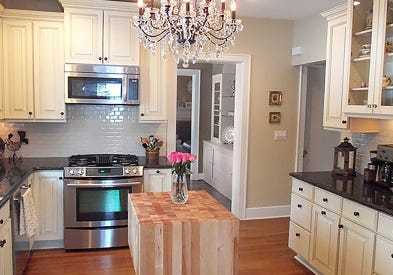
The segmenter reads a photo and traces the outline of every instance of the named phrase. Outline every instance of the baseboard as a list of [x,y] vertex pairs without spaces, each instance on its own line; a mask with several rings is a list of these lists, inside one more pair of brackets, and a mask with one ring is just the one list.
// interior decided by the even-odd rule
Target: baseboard
[[[200,173],[196,174],[197,179],[192,179],[195,180],[203,180],[204,176],[204,173]],[[194,175],[195,174],[191,175],[194,176]]]
[[33,246],[33,250],[46,249],[63,248],[64,248],[64,240],[53,240],[49,241],[35,241]]
[[290,205],[284,205],[282,206],[261,207],[253,208],[246,208],[246,219],[261,219],[272,218],[285,217],[289,217],[290,213]]

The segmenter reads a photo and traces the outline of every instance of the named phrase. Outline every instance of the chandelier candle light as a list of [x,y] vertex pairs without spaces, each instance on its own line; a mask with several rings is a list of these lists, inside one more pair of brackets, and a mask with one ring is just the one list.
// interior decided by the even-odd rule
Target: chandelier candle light
[[190,59],[194,64],[199,59],[202,52],[205,56],[206,61],[210,60],[212,51],[215,51],[217,57],[225,52],[229,50],[228,43],[235,45],[235,33],[242,31],[243,27],[240,20],[236,18],[236,4],[234,0],[231,0],[230,10],[227,10],[225,0],[220,0],[221,4],[221,9],[217,5],[216,0],[161,0],[161,8],[155,7],[153,0],[145,7],[143,0],[138,0],[139,15],[134,17],[133,25],[139,30],[138,38],[142,41],[145,48],[149,48],[154,55],[158,46],[161,46],[161,57],[166,59],[168,48],[179,64],[181,54],[183,61],[183,67],[188,68]]

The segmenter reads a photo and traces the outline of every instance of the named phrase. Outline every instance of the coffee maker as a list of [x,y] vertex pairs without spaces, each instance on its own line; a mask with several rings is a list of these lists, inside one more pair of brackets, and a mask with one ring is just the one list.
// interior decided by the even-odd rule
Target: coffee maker
[[[393,186],[393,144],[387,144],[383,145],[378,145],[376,153],[377,153],[376,157],[372,157],[371,160],[372,164],[376,166],[376,183],[384,186],[389,188]],[[370,152],[375,154],[375,151]]]

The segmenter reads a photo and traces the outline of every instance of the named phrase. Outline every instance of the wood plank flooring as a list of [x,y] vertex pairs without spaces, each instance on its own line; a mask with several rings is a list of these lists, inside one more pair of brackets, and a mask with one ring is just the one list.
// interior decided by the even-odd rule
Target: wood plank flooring
[[[273,219],[241,221],[240,226],[239,259],[239,275],[261,275],[268,274],[280,275],[289,274],[294,275],[313,274],[293,259],[294,253],[287,246],[289,223],[289,218],[278,218]],[[54,274],[59,275],[122,275],[124,274],[131,275],[135,274],[128,248],[117,249],[75,252],[66,252],[62,249],[48,250],[35,250],[26,272],[27,275],[50,275]]]

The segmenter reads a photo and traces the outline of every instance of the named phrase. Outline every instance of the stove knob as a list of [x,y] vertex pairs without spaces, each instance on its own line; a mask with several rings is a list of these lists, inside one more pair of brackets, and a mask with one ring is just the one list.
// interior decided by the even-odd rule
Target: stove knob
[[132,173],[136,175],[137,173],[138,175],[139,170],[137,168],[133,168],[132,171]]
[[84,170],[83,169],[79,169],[78,172],[78,173],[81,177],[84,173]]
[[70,169],[69,172],[70,175],[75,175],[76,174],[76,170],[74,169]]
[[125,174],[130,174],[131,170],[129,168],[125,168],[124,171]]

